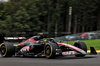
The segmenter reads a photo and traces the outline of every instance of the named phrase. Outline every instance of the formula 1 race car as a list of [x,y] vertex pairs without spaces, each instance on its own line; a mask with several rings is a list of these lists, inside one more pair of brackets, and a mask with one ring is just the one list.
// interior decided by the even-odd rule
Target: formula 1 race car
[[71,45],[63,43],[57,43],[54,39],[48,38],[44,39],[46,38],[41,38],[41,36],[34,36],[25,41],[20,43],[16,46],[15,47],[12,43],[8,42],[5,42],[0,45],[0,52],[2,57],[6,57],[17,56],[25,56],[23,57],[30,56],[37,57],[41,56],[42,58],[42,56],[48,58],[48,59],[50,58],[54,58],[66,55],[75,55],[77,57],[83,57],[88,54],[97,54],[97,53],[94,48],[95,47],[90,47],[91,51],[91,53],[87,53],[87,47],[85,43],[83,42],[79,42],[79,41],[74,43],[74,45]]

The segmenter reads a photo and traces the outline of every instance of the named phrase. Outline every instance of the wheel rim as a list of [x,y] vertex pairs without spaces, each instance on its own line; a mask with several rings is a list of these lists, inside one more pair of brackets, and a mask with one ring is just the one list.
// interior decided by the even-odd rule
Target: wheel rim
[[2,56],[6,54],[6,47],[7,46],[3,45],[1,47],[1,54]]
[[46,56],[50,56],[51,52],[51,48],[48,44],[45,48],[45,54]]

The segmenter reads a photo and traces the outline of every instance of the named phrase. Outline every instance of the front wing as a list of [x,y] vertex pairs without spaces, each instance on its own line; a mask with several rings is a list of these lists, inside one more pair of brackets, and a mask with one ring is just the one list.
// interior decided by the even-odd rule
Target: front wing
[[63,46],[67,47],[71,49],[71,51],[66,51],[62,52],[62,55],[96,55],[97,53],[94,48],[95,47],[90,47],[91,52],[89,53],[88,53],[81,49],[71,45],[63,43],[56,43],[59,45],[65,45]]

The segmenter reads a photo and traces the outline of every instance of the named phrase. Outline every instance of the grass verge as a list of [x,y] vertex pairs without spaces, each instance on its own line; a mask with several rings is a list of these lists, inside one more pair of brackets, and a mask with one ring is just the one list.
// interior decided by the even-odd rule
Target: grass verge
[[[96,50],[100,50],[100,39],[95,39],[97,40],[81,40],[86,43],[88,49],[89,51],[90,47],[94,47]],[[62,43],[66,43],[72,45],[76,42],[74,41],[69,41],[67,42],[68,41]]]

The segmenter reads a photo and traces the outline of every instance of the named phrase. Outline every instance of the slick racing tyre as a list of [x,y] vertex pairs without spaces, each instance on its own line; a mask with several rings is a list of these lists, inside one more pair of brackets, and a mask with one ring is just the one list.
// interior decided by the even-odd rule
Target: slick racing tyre
[[[87,47],[85,43],[83,42],[75,42],[74,46],[75,46],[85,51],[86,53],[87,51]],[[74,55],[77,57],[84,57],[86,55]]]
[[44,48],[45,57],[49,59],[52,58],[56,58],[56,49],[58,49],[58,47],[56,43],[49,42],[47,43],[46,44]]
[[1,44],[1,49],[0,53],[2,57],[12,57],[10,56],[14,55],[15,51],[14,50],[14,46],[10,43],[3,44],[5,43]]

